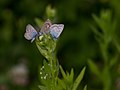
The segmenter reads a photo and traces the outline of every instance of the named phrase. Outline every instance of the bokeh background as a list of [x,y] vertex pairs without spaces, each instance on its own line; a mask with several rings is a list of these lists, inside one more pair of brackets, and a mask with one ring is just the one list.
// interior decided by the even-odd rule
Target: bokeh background
[[[45,11],[47,6],[50,5],[57,10],[57,12],[56,19],[57,17],[56,23],[63,23],[65,26],[64,30],[60,37],[57,47],[57,56],[59,60],[59,62],[63,67],[66,70],[70,71],[71,68],[74,68],[75,74],[76,77],[84,66],[87,66],[86,72],[83,80],[81,86],[87,84],[88,86],[88,90],[102,90],[102,84],[97,78],[90,70],[87,63],[88,59],[93,59],[94,62],[99,66],[99,62],[103,62],[100,57],[100,52],[98,43],[95,38],[93,32],[90,27],[91,24],[95,25],[95,22],[92,16],[93,13],[98,16],[99,16],[101,10],[104,9],[110,9],[116,17],[117,22],[120,23],[120,1],[118,0],[0,0],[0,90],[39,90],[37,86],[39,85],[39,80],[38,75],[39,77],[39,67],[41,64],[44,57],[41,55],[36,46],[34,42],[32,43],[24,38],[25,29],[27,24],[29,23],[35,26],[35,18],[39,18],[45,20],[48,18],[45,15]],[[114,69],[112,73],[117,73],[116,77],[117,78],[113,80],[113,90],[120,90],[120,69],[118,73],[117,70],[118,69]],[[119,37],[119,31],[120,27],[119,25],[117,27],[118,35]],[[120,67],[118,64],[117,65]]]

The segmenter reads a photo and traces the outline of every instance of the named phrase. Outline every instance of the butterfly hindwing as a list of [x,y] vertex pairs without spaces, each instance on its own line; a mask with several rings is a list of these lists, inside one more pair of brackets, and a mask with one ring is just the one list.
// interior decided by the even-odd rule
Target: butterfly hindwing
[[50,28],[50,33],[53,37],[53,38],[57,39],[59,37],[63,30],[64,26],[63,24],[53,24]]
[[26,27],[26,31],[24,35],[24,37],[28,40],[32,40],[32,42],[37,34],[37,32],[29,23]]

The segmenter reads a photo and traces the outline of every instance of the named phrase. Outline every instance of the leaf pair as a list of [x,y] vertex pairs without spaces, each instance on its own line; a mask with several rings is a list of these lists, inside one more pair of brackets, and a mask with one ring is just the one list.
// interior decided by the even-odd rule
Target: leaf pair
[[[81,81],[83,78],[85,71],[86,67],[84,67],[74,82],[73,78],[74,80],[74,72],[72,68],[70,74],[67,72],[65,73],[62,67],[60,65],[60,70],[62,74],[63,78],[64,79],[58,79],[58,83],[62,86],[60,87],[63,87],[64,90],[77,90],[78,87],[81,82]],[[84,90],[86,90],[87,86],[85,86]]]

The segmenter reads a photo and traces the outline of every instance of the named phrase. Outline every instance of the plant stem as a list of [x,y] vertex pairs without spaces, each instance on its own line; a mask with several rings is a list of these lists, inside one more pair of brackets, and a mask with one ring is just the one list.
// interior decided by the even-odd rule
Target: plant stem
[[[108,57],[108,51],[107,51],[109,43],[105,42],[103,43],[101,42],[100,44],[101,46],[100,47],[101,48],[101,52],[103,56],[103,59],[104,59],[104,68],[103,68],[103,86],[104,86],[104,90],[110,90],[110,87],[111,87],[111,76],[110,76],[110,68],[109,68],[109,64],[108,63],[109,63],[108,60],[109,57]],[[101,43],[102,43],[102,44]]]
[[52,76],[51,86],[51,90],[56,90],[57,83],[58,69],[58,65],[59,65],[57,60],[56,55],[55,53],[52,53],[50,57],[50,60],[47,60],[51,62],[49,62],[51,67],[50,66],[51,70],[51,76],[52,74],[51,78]]

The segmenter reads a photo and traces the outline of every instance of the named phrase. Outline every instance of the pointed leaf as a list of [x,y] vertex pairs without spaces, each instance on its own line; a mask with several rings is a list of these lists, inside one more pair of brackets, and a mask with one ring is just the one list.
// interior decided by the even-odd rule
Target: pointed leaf
[[73,85],[73,89],[71,90],[76,90],[78,86],[83,78],[85,71],[86,67],[84,67],[78,76]]
[[39,85],[38,88],[39,86],[40,90],[49,90],[44,86]]
[[111,59],[109,65],[111,67],[117,63],[118,57],[120,55],[117,55]]
[[99,18],[94,14],[92,14],[92,16],[96,23],[101,27],[101,22],[100,18]]
[[95,34],[100,37],[102,37],[102,35],[95,26],[91,25],[90,26],[90,27]]
[[66,79],[67,76],[66,75],[61,65],[60,66],[60,70],[64,79]]
[[69,72],[67,70],[66,73],[67,78],[69,78]]
[[103,83],[105,90],[110,90],[111,85],[112,81],[111,80],[111,74],[110,76],[111,72],[109,71],[109,67],[105,66],[101,75]]
[[107,26],[106,23],[106,22],[100,18],[93,14],[93,16],[92,14],[93,18],[100,28],[101,28],[102,32],[106,34],[108,24]]
[[71,72],[69,77],[69,81],[72,83],[73,83],[74,73],[74,71],[72,67]]
[[87,86],[86,84],[83,90],[87,90]]
[[62,88],[66,90],[66,85],[64,81],[65,80],[62,80],[58,78],[58,83]]
[[100,76],[100,72],[98,68],[92,60],[88,60],[88,64],[92,72],[98,76],[99,78]]

